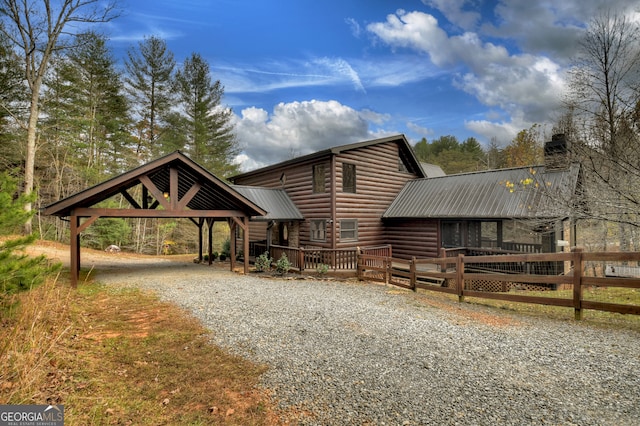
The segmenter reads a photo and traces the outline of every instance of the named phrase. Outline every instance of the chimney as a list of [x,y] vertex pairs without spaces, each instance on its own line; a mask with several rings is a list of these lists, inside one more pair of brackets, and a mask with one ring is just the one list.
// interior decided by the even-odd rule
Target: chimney
[[556,134],[552,136],[552,140],[544,143],[544,163],[548,171],[549,170],[554,170],[565,169],[569,167],[571,161],[570,154],[569,144],[564,134]]

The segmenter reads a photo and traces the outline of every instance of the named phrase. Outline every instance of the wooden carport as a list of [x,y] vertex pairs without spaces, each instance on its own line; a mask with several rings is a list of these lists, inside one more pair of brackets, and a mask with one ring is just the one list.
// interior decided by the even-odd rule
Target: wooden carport
[[[235,268],[236,241],[234,237],[237,225],[244,230],[244,253],[249,253],[249,219],[253,216],[262,216],[266,214],[264,210],[243,196],[226,183],[212,174],[177,150],[170,154],[84,190],[50,205],[44,209],[43,214],[70,218],[70,263],[71,283],[73,287],[77,286],[80,267],[80,234],[100,217],[131,218],[189,218],[199,229],[199,257],[202,261],[202,230],[205,222],[209,224],[208,252],[210,264],[212,259],[211,229],[214,221],[227,220],[230,226],[231,256],[231,270]],[[129,204],[129,208],[107,208],[96,206],[101,202],[120,193]],[[249,272],[248,256],[244,256],[244,272]],[[132,194],[132,189],[138,186],[142,188],[136,192],[138,199]]]

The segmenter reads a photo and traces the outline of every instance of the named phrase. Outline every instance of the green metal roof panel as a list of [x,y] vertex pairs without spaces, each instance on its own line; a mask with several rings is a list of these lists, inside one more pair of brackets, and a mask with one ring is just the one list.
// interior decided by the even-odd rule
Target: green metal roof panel
[[250,186],[232,185],[232,188],[249,200],[260,207],[268,213],[264,216],[254,217],[253,220],[261,220],[265,221],[274,220],[304,220],[304,217],[290,198],[285,190],[269,188]]
[[579,164],[574,164],[565,170],[548,170],[541,166],[506,169],[469,173],[409,181],[383,215],[385,219],[400,218],[474,218],[478,219],[519,218],[552,218],[569,216],[565,203],[558,201],[571,199],[575,193],[578,180]]

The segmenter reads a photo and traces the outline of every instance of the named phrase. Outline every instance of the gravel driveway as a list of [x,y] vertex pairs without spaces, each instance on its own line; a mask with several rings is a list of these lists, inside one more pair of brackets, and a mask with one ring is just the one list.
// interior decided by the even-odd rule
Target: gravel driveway
[[188,309],[213,331],[216,344],[270,367],[263,377],[263,385],[271,390],[282,408],[299,414],[299,424],[322,425],[640,425],[640,332],[603,330],[578,323],[517,318],[504,313],[473,306],[434,300],[428,294],[411,292],[375,284],[353,282],[267,279],[253,274],[245,276],[203,266],[174,263],[142,271],[98,271],[99,281],[143,286],[155,290],[163,299],[172,301]]

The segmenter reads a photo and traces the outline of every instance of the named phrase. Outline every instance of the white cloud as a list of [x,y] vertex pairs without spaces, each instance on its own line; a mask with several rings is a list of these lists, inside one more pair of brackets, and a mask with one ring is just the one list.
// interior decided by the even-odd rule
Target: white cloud
[[480,13],[476,11],[464,10],[465,6],[469,5],[471,7],[475,6],[475,2],[464,0],[421,0],[426,5],[434,8],[442,12],[449,21],[454,24],[465,30],[471,30],[475,28],[482,18]]
[[[440,27],[437,20],[431,15],[421,12],[399,12],[395,15],[388,15],[386,22],[371,24],[366,28],[393,48],[403,47],[428,54],[434,64],[442,69],[452,73],[454,85],[473,96],[484,105],[500,108],[512,117],[526,116],[528,121],[543,121],[549,119],[557,107],[558,97],[562,92],[564,85],[563,70],[561,66],[548,57],[542,55],[526,54],[512,54],[503,46],[483,41],[478,33],[470,32],[450,36]],[[508,129],[509,125],[497,124],[496,129]],[[486,126],[471,125],[474,129],[486,129]],[[513,123],[518,121],[513,118],[507,121]]]
[[271,115],[263,109],[253,107],[242,110],[241,117],[235,116],[235,129],[243,151],[239,157],[244,171],[280,162],[295,156],[308,154],[334,146],[364,140],[370,137],[367,119],[371,117],[371,111],[359,112],[336,101],[312,101],[281,103],[275,106]]

